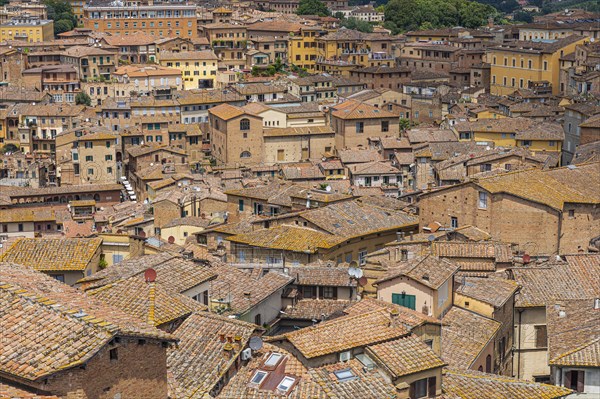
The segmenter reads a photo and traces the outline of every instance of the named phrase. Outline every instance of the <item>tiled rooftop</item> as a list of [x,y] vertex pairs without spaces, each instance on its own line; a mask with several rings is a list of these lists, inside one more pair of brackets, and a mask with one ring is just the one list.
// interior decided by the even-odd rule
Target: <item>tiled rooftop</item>
[[484,373],[470,370],[461,370],[452,368],[445,371],[442,381],[443,392],[451,398],[462,399],[504,399],[508,398],[515,399],[557,399],[565,397],[572,392],[571,390],[553,385],[543,384],[497,375]]
[[548,336],[548,356],[550,365],[565,367],[600,367],[600,310],[597,306],[597,297],[588,299],[556,301],[546,307],[547,332]]
[[388,370],[394,378],[440,367],[446,365],[443,360],[438,357],[432,349],[418,338],[414,336],[409,336],[367,347],[366,353],[374,358],[374,360]]
[[459,268],[457,265],[445,259],[432,255],[425,255],[406,261],[395,262],[393,261],[382,260],[382,264],[387,270],[384,276],[377,280],[376,283],[381,283],[385,281],[391,280],[401,276],[405,276],[410,278],[433,289],[437,289],[457,272]]
[[99,250],[102,240],[98,238],[63,238],[59,239],[29,238],[24,238],[12,244],[14,245],[2,255],[1,261],[20,264],[34,269],[40,271],[82,271],[86,269],[94,256]]
[[443,343],[442,348],[442,358],[453,368],[466,369],[470,368],[479,355],[491,341],[499,329],[501,324],[494,320],[485,317],[471,311],[457,307],[452,307],[441,320],[444,324],[442,328]]
[[491,305],[495,307],[501,307],[514,295],[518,288],[518,284],[513,280],[506,279],[495,275],[491,275],[488,277],[467,277],[457,278],[455,282],[455,292]]
[[0,266],[0,307],[5,310],[0,318],[0,329],[5,340],[0,359],[0,369],[5,373],[28,380],[36,380],[65,368],[83,364],[98,352],[101,348],[118,335],[163,340],[174,340],[173,337],[134,317],[130,316],[118,309],[110,307],[50,277],[19,265],[2,262]]
[[[257,327],[251,324],[206,312],[191,314],[177,329],[174,334],[179,340],[178,346],[168,349],[168,356],[167,361],[170,397],[179,398],[195,399],[206,398],[209,392],[228,371],[237,360],[241,351],[245,348],[250,337]],[[231,351],[224,350],[227,343],[221,342],[221,335],[233,340]]]
[[407,329],[400,325],[390,326],[390,314],[384,310],[375,310],[367,313],[347,316],[323,322],[319,324],[283,335],[298,351],[308,359],[348,350],[354,348],[367,346],[400,337],[408,333]]

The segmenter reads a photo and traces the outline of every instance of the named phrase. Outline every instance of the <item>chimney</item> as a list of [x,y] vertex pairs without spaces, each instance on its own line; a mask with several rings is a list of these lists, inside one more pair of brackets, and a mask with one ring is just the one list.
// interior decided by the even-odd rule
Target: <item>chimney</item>
[[226,341],[225,334],[221,333],[220,332],[219,337],[220,342],[224,343]]

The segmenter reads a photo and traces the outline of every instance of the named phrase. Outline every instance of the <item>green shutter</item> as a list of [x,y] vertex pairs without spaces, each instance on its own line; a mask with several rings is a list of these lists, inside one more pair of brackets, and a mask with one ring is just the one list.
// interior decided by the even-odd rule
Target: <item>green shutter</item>
[[400,294],[392,294],[392,303],[409,308],[413,310],[417,309],[416,308],[416,296],[414,295]]

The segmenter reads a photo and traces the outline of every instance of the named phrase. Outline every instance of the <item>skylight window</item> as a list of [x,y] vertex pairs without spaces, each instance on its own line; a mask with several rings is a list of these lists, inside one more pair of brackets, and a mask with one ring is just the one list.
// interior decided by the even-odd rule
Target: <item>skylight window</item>
[[277,389],[283,392],[288,392],[293,385],[295,381],[295,378],[289,377],[284,377],[278,386]]
[[278,353],[272,353],[265,362],[264,365],[268,367],[273,367],[277,365],[279,361],[283,356],[282,354]]
[[253,384],[260,385],[268,375],[268,372],[257,370],[253,376],[251,380],[252,385]]
[[349,381],[354,379],[357,378],[356,376],[350,368],[346,368],[348,369],[344,369],[336,371],[334,373],[337,378],[339,382]]

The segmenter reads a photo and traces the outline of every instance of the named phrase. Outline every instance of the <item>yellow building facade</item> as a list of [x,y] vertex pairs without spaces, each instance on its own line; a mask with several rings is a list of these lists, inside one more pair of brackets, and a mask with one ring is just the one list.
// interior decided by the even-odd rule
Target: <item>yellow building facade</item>
[[24,40],[30,43],[37,43],[46,41],[50,41],[54,39],[54,22],[50,20],[40,20],[39,18],[31,17],[17,17],[0,25],[0,40],[4,42],[8,40]]
[[183,90],[202,88],[211,88],[215,87],[216,79],[218,68],[218,58],[212,50],[205,50],[203,51],[173,52],[161,52],[159,55],[159,63],[161,66],[178,69],[182,71]]
[[290,35],[289,40],[289,46],[288,51],[289,63],[305,69],[309,72],[314,72],[316,68],[317,54],[318,55],[316,38],[320,36],[323,33],[321,28],[308,27],[301,29],[299,35]]
[[575,51],[576,46],[584,43],[589,39],[579,36],[572,36],[554,41],[520,41],[491,48],[487,55],[487,60],[491,66],[491,72],[490,94],[504,96],[522,88],[529,88],[529,83],[546,81],[552,85],[552,95],[559,95],[564,88],[560,87],[559,81],[560,67],[560,58]]

